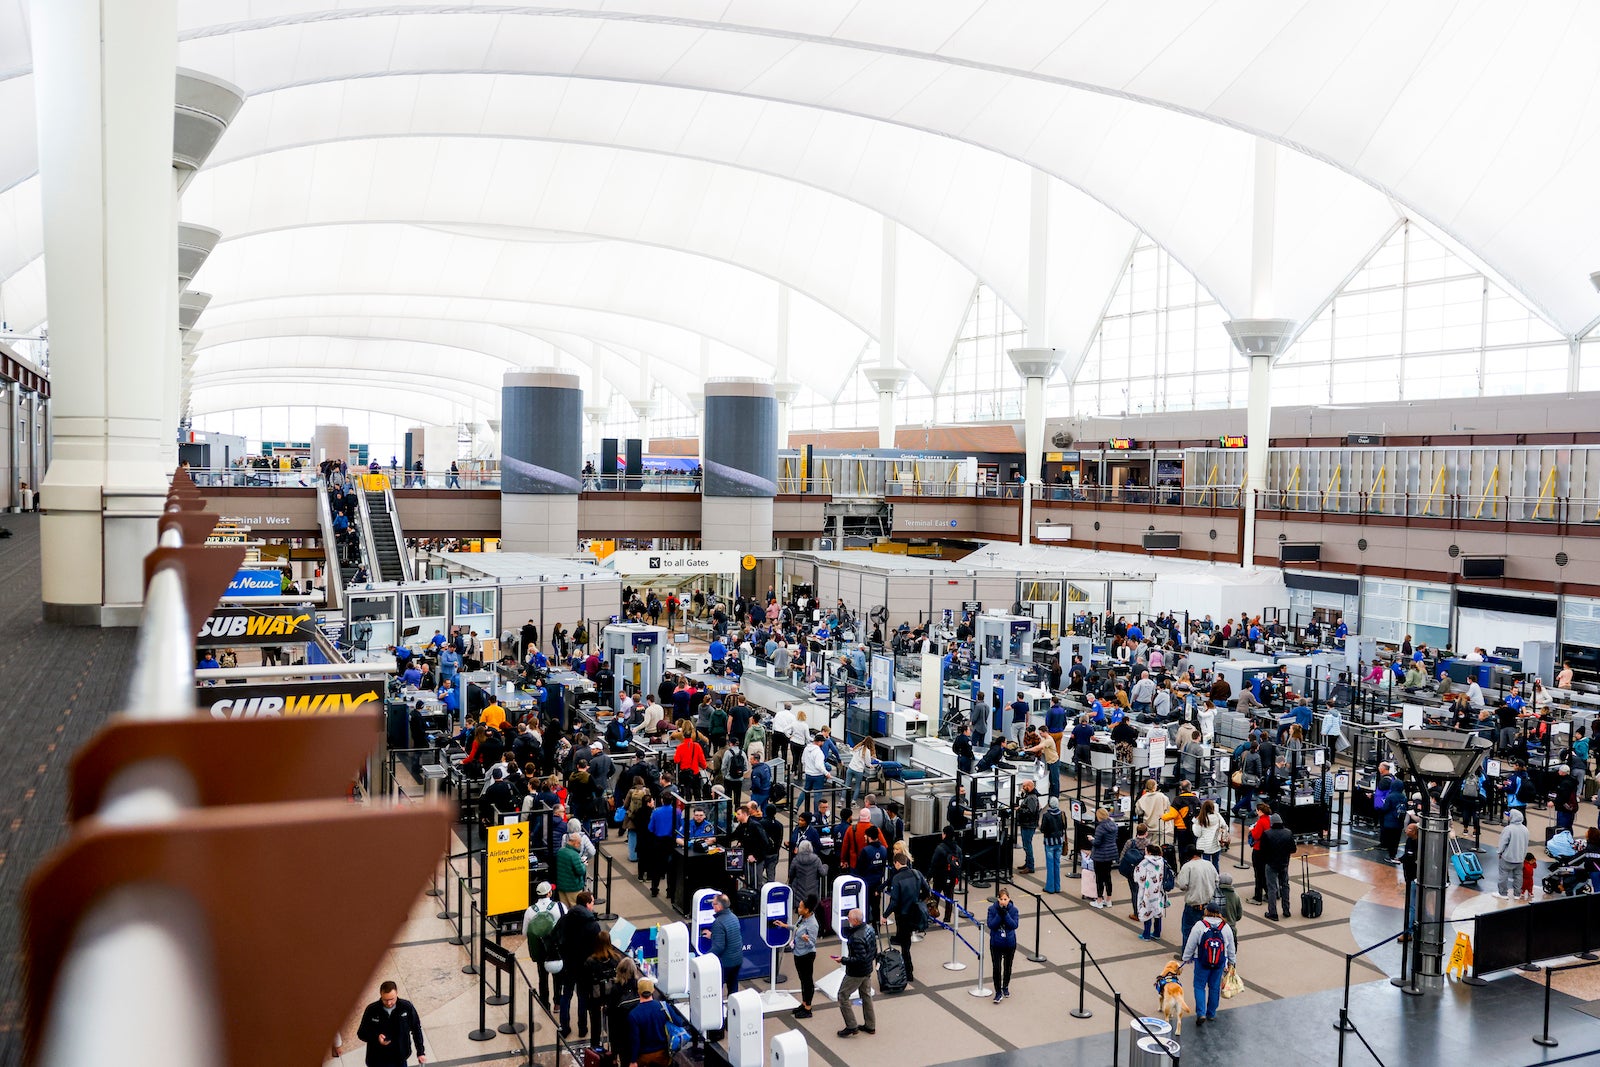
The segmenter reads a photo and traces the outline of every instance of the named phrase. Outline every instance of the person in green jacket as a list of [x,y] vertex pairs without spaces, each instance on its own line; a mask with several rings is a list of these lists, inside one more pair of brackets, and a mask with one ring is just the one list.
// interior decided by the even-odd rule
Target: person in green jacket
[[581,852],[582,834],[570,834],[557,852],[555,865],[557,892],[563,904],[572,908],[578,893],[584,890],[588,873]]
[[1243,913],[1243,905],[1233,884],[1233,878],[1230,872],[1222,871],[1218,877],[1217,895],[1223,902],[1222,913],[1228,925],[1233,928],[1237,937],[1237,924]]

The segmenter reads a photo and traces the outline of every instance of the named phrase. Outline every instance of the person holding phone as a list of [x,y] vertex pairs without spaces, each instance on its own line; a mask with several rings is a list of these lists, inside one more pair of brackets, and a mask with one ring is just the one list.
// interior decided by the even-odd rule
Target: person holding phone
[[419,1015],[413,1004],[398,997],[397,984],[393,981],[385,981],[380,985],[379,998],[365,1009],[356,1037],[368,1045],[365,1060],[368,1067],[403,1067],[408,1061],[414,1045],[419,1064],[427,1064]]
[[791,1012],[794,1018],[803,1019],[812,1018],[812,1001],[815,993],[814,972],[818,940],[820,932],[815,913],[818,902],[815,895],[796,900],[795,909],[797,917],[791,929],[789,922],[774,920],[775,925],[791,931],[790,945],[793,959],[800,982],[800,1007]]

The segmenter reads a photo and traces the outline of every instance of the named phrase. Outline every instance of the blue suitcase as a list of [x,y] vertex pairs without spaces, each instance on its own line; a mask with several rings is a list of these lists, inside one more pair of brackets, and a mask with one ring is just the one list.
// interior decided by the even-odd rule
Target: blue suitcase
[[1465,886],[1478,884],[1484,875],[1476,852],[1463,850],[1458,840],[1452,835],[1450,839],[1451,856],[1450,862],[1459,884]]

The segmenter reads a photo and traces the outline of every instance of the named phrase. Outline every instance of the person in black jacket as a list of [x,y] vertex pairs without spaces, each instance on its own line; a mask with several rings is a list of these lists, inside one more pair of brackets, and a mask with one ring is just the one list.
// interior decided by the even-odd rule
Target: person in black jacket
[[364,1009],[356,1037],[367,1044],[366,1067],[405,1067],[414,1047],[419,1063],[425,1064],[427,1060],[420,1018],[413,1004],[398,997],[395,981],[385,981],[380,985],[379,998]]
[[914,934],[922,929],[926,915],[923,903],[927,883],[923,876],[911,866],[906,853],[895,856],[893,874],[889,881],[885,912],[894,918],[893,943],[900,948],[908,984],[914,981],[914,967],[910,948]]
[[958,830],[953,827],[947,827],[940,842],[935,848],[929,868],[933,889],[945,898],[943,923],[949,924],[953,913],[953,898],[955,886],[962,873],[963,857],[958,841]]
[[957,769],[959,774],[970,774],[973,770],[975,758],[971,740],[971,724],[964,724],[952,742],[952,750],[957,760]]
[[1270,818],[1270,827],[1263,836],[1261,848],[1267,877],[1267,920],[1279,920],[1278,909],[1281,905],[1283,918],[1291,916],[1290,903],[1289,870],[1290,857],[1297,849],[1293,834],[1284,824],[1281,814],[1273,813]]
[[[558,1002],[561,1037],[570,1036],[570,1005],[572,994],[578,986],[584,962],[594,950],[601,935],[601,926],[592,908],[594,897],[585,889],[577,894],[574,905],[559,919],[552,935],[559,952],[562,966],[556,977],[556,997]],[[587,1003],[580,998],[579,1009],[580,1015],[587,1009]]]

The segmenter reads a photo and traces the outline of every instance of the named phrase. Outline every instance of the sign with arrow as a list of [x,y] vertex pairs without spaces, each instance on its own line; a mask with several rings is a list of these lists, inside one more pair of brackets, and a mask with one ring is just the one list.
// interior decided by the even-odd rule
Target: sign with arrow
[[486,915],[499,915],[524,911],[529,905],[529,838],[527,827],[520,822],[491,828],[489,835],[485,911]]

